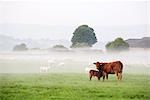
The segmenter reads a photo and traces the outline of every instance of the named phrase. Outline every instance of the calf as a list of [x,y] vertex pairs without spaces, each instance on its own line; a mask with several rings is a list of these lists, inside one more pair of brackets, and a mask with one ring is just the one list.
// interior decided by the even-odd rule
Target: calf
[[101,71],[94,70],[90,70],[89,73],[90,80],[91,82],[91,78],[94,76],[95,78],[95,75],[98,79],[99,81],[100,79],[103,75]]

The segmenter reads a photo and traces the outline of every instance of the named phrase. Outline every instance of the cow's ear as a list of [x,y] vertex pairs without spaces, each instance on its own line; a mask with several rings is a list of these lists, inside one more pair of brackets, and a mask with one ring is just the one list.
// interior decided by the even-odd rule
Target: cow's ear
[[96,63],[92,63],[95,64],[96,66]]

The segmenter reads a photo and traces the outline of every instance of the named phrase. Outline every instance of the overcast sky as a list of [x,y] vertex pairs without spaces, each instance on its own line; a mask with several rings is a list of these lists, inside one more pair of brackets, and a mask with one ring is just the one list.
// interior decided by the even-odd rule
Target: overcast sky
[[[149,19],[150,15],[150,5],[150,1],[148,0],[120,0],[122,1],[116,0],[65,0],[48,0],[50,1],[42,0],[4,0],[0,1],[0,22],[1,24],[5,23],[18,24],[39,24],[43,25],[60,26],[69,26],[74,27],[74,29],[78,26],[83,24],[87,24],[92,27],[103,26],[116,26],[145,25],[150,23]],[[65,36],[65,34],[61,29],[62,33],[57,30],[56,33],[58,37],[60,33],[61,33],[60,38],[62,35]],[[31,35],[31,38],[36,35],[33,31],[32,35],[27,34],[29,38]],[[16,33],[16,35],[19,35],[17,32]]]

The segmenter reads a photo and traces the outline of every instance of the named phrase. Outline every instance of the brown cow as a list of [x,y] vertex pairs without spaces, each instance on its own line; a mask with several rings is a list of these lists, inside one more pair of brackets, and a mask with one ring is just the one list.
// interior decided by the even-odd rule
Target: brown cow
[[96,65],[96,67],[98,70],[103,72],[103,82],[105,78],[105,75],[107,80],[108,80],[108,74],[116,74],[118,80],[121,80],[122,79],[122,75],[123,65],[121,62],[122,61],[114,61],[116,62],[102,63],[100,62],[92,63]]
[[90,81],[92,77],[92,76],[96,76],[98,79],[99,81],[100,79],[103,75],[102,76],[102,71],[92,70],[90,70],[89,73]]

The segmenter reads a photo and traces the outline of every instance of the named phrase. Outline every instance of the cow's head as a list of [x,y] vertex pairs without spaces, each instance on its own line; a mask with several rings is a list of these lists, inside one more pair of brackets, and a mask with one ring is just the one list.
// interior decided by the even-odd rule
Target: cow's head
[[104,63],[97,62],[92,64],[96,65],[96,68],[99,70],[102,68],[103,64]]

